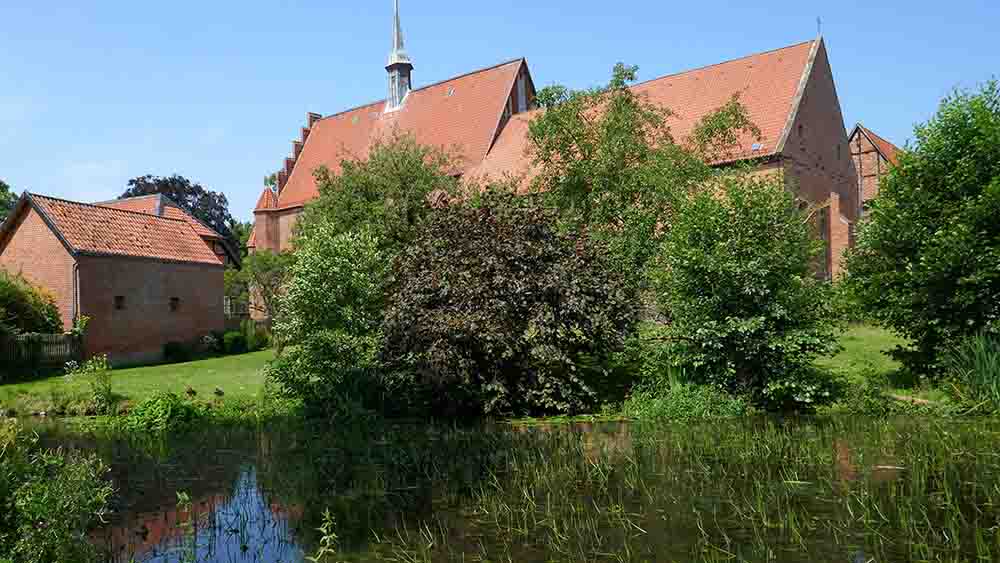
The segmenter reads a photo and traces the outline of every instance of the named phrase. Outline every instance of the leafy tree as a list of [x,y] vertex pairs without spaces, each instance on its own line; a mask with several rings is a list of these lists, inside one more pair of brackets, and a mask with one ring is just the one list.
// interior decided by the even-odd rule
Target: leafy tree
[[282,314],[276,320],[275,335],[293,346],[269,368],[269,376],[289,395],[303,400],[313,412],[332,414],[356,400],[356,392],[371,390],[381,339],[380,327],[384,300],[384,285],[389,263],[377,237],[367,232],[341,232],[333,223],[317,224],[301,236],[290,280],[281,299]]
[[916,144],[908,149],[885,179],[867,220],[859,230],[856,247],[847,255],[847,283],[856,299],[876,320],[913,341],[912,347],[896,350],[908,367],[919,373],[932,373],[944,350],[964,337],[982,330],[1000,331],[1000,207],[1000,91],[995,80],[973,93],[959,91],[945,98],[931,121],[915,129]]
[[603,391],[616,383],[609,375],[609,358],[621,348],[637,319],[636,297],[610,268],[600,246],[592,240],[557,231],[554,213],[510,192],[490,190],[470,203],[456,203],[433,213],[416,239],[397,259],[384,325],[386,365],[395,372],[414,378],[432,412],[488,414],[581,412],[600,404]]
[[810,369],[815,357],[831,352],[836,343],[828,284],[815,278],[809,266],[823,245],[813,237],[810,221],[779,179],[732,173],[715,179],[709,189],[693,194],[679,206],[659,255],[654,286],[662,309],[669,319],[666,334],[677,364],[690,369],[689,377],[738,394],[747,394],[771,409],[806,408],[831,399],[831,382]]
[[0,223],[7,218],[17,202],[18,197],[12,188],[8,184],[1,180],[0,181]]
[[529,126],[530,149],[539,172],[534,181],[534,189],[545,194],[549,204],[559,209],[564,222],[610,244],[617,269],[637,282],[665,233],[664,228],[680,200],[715,174],[710,164],[727,155],[742,134],[759,135],[736,98],[700,122],[691,138],[682,143],[676,142],[669,128],[670,109],[652,103],[629,86],[636,80],[637,68],[618,64],[607,87],[573,92],[560,86],[543,89],[537,97],[544,110]]
[[409,135],[395,134],[389,138],[376,141],[369,152],[367,159],[343,160],[340,174],[334,174],[325,168],[320,168],[316,174],[320,196],[306,207],[305,212],[298,224],[299,234],[306,234],[318,225],[342,232],[350,232],[365,228],[378,238],[381,244],[392,253],[397,252],[417,236],[421,224],[431,212],[434,202],[443,203],[456,191],[457,179],[452,175],[454,167],[452,158],[440,150],[420,145]]
[[230,222],[229,227],[233,239],[240,254],[241,259],[245,259],[249,253],[247,245],[249,238],[254,226],[253,221],[244,221],[234,220]]
[[176,174],[169,177],[160,177],[149,175],[133,178],[128,183],[128,188],[120,197],[125,198],[156,194],[163,194],[223,236],[235,248],[240,247],[230,228],[233,219],[228,210],[228,200],[224,194],[208,190],[199,184]]
[[225,272],[225,294],[236,301],[248,304],[250,308],[261,313],[269,319],[277,319],[279,315],[281,296],[291,274],[296,255],[288,252],[276,253],[270,250],[262,249],[246,256],[240,269],[230,268]]

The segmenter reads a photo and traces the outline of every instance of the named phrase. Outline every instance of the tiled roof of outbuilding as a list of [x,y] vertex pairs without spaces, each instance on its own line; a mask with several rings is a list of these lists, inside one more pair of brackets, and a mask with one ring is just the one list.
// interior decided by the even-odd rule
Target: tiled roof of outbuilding
[[221,261],[201,238],[189,221],[120,208],[80,203],[29,193],[27,198],[71,249],[76,253],[150,258],[171,261],[222,265]]

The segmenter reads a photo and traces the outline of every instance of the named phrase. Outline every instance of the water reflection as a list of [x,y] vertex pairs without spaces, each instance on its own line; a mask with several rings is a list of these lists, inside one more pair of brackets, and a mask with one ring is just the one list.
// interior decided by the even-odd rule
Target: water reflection
[[292,523],[301,517],[301,508],[288,509],[266,500],[257,480],[254,466],[243,466],[229,492],[211,494],[183,503],[165,507],[159,511],[126,514],[124,520],[110,527],[110,534],[102,539],[113,550],[115,563],[143,562],[148,563],[170,563],[179,561],[297,563],[305,560],[305,553],[295,540]]
[[939,423],[922,420],[809,419],[777,421],[764,419],[685,425],[601,424],[479,427],[393,426],[338,429],[296,426],[261,429],[206,428],[193,435],[143,441],[125,436],[80,436],[56,427],[43,430],[43,439],[54,445],[95,450],[109,462],[118,491],[113,521],[92,535],[114,562],[303,562],[317,550],[324,511],[330,510],[337,535],[337,561],[506,561],[510,562],[643,561],[741,561],[824,562],[1000,560],[1000,457],[1000,423]]

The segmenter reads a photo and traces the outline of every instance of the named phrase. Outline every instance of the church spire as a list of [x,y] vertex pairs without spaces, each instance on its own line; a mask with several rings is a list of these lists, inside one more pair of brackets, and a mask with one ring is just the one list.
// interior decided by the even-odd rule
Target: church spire
[[388,79],[388,95],[386,103],[386,111],[395,110],[401,106],[406,95],[411,87],[411,73],[413,66],[405,50],[404,41],[400,20],[399,9],[399,0],[395,0],[394,7],[393,47],[389,57],[386,69],[389,74]]

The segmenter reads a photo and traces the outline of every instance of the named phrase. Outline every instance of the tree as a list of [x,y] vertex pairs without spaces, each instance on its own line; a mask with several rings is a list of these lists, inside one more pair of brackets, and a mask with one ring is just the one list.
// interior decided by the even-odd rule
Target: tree
[[270,250],[262,249],[246,256],[240,269],[228,268],[225,274],[225,287],[226,295],[237,302],[247,303],[250,309],[258,312],[272,320],[279,318],[280,300],[295,263],[295,255],[288,252],[276,253]]
[[637,283],[642,277],[650,258],[654,255],[677,204],[689,192],[697,189],[716,173],[709,164],[728,154],[741,134],[759,134],[736,97],[701,121],[690,139],[683,144],[676,142],[669,129],[670,109],[653,104],[629,87],[636,79],[637,68],[618,64],[607,87],[581,91],[571,91],[559,86],[543,89],[537,97],[544,110],[529,126],[530,151],[540,172],[534,181],[534,190],[546,194],[548,203],[559,209],[563,223],[609,243],[615,259],[615,267]]
[[621,349],[637,318],[636,296],[610,267],[599,243],[557,229],[553,212],[511,192],[491,190],[470,202],[456,203],[434,212],[414,242],[396,260],[384,323],[385,343],[383,352],[387,369],[413,379],[431,413],[510,414],[585,412],[601,403],[604,390],[616,384],[609,375],[609,358]]
[[670,319],[665,331],[676,363],[688,369],[688,376],[734,393],[745,394],[771,409],[808,408],[832,397],[830,381],[811,369],[815,357],[831,352],[836,343],[828,284],[815,278],[810,267],[823,245],[813,237],[811,222],[779,178],[757,177],[747,174],[731,174],[718,177],[709,189],[693,194],[679,206],[659,255],[654,285],[662,311]]
[[915,373],[932,374],[943,351],[964,336],[983,330],[1000,332],[1000,205],[1000,91],[995,80],[973,93],[960,90],[945,98],[929,122],[915,128],[916,143],[901,155],[899,163],[885,178],[867,220],[860,227],[855,248],[847,256],[847,285],[862,307],[879,322],[911,340],[913,345],[895,351]]
[[128,188],[120,197],[125,198],[156,194],[163,194],[227,239],[232,248],[239,248],[238,242],[231,231],[230,224],[234,221],[228,210],[228,200],[224,194],[208,190],[199,184],[175,174],[169,177],[159,177],[147,175],[131,179],[128,183]]
[[341,232],[331,222],[315,226],[300,237],[295,261],[286,290],[280,298],[282,314],[278,317],[274,330],[278,338],[293,346],[269,367],[268,377],[289,395],[303,400],[312,412],[327,415],[335,414],[356,401],[359,393],[371,392],[374,388],[381,338],[380,327],[384,302],[384,286],[389,264],[377,238],[366,232]]
[[325,168],[320,168],[316,174],[320,196],[307,206],[297,226],[299,234],[305,234],[320,225],[343,233],[367,228],[393,255],[415,238],[434,204],[444,203],[457,189],[457,180],[453,175],[454,165],[452,158],[440,150],[420,145],[409,135],[394,134],[390,137],[375,142],[366,159],[343,160],[340,174],[334,174]]
[[11,187],[6,183],[0,179],[0,221],[4,221],[13,209],[17,202],[18,197]]
[[241,259],[245,259],[249,253],[247,245],[250,236],[255,224],[251,221],[246,222],[233,219],[230,223],[229,228],[233,239],[236,243]]

